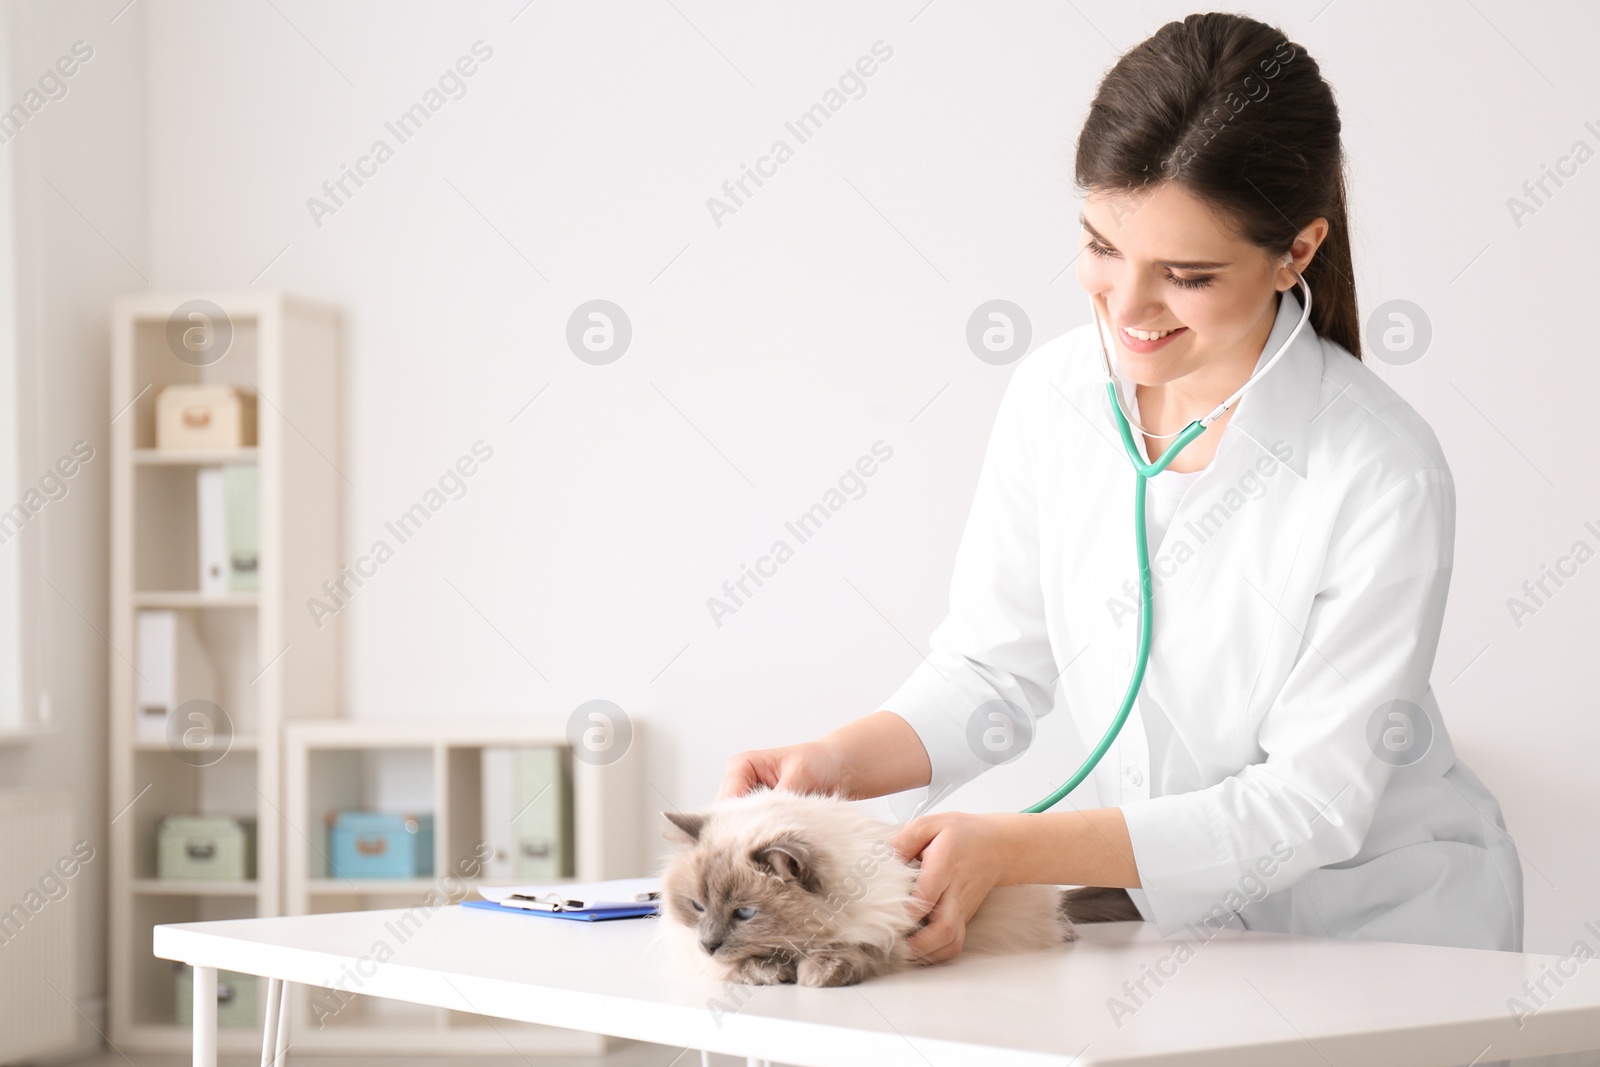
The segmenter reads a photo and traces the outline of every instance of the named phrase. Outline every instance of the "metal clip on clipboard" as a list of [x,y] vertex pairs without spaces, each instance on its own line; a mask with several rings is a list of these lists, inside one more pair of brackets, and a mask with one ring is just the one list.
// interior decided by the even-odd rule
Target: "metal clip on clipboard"
[[618,879],[585,883],[580,882],[502,886],[479,885],[476,890],[483,899],[462,901],[464,907],[587,922],[650,917],[660,914],[661,885],[659,877]]
[[570,910],[580,910],[603,909],[607,907],[621,907],[659,901],[659,892],[651,891],[633,894],[633,899],[629,902],[588,900],[562,897],[552,894],[537,897],[521,894],[512,894],[501,901],[502,906],[523,908],[529,910],[560,912]]

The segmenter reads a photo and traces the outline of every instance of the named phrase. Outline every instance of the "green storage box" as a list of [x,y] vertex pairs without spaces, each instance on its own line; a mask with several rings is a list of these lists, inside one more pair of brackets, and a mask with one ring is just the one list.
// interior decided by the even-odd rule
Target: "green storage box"
[[160,879],[188,880],[252,880],[255,876],[255,820],[249,817],[219,816],[166,816],[158,826],[157,874]]
[[[220,970],[217,979],[218,1027],[235,1028],[254,1028],[257,1023],[257,977],[225,970]],[[193,970],[188,964],[175,964],[176,1008],[177,1022],[184,1027],[193,1025]]]

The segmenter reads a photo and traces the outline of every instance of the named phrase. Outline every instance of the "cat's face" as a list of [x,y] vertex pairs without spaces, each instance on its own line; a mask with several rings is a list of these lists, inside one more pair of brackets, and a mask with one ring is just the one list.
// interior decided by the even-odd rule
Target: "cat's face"
[[820,890],[809,844],[794,832],[786,832],[738,853],[701,840],[712,815],[668,813],[669,837],[689,846],[672,859],[663,874],[663,916],[695,931],[701,950],[720,964],[731,965],[752,957],[796,957],[805,953],[807,946],[794,941],[815,925]]

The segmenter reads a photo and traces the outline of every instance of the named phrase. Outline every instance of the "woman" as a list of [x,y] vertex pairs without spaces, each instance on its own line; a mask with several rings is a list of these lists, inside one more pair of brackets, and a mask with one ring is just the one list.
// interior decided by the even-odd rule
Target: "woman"
[[1085,194],[1077,273],[1111,341],[1092,322],[1040,347],[1019,364],[1001,403],[953,574],[949,614],[932,636],[930,656],[877,712],[807,744],[743,753],[730,760],[721,795],[738,795],[758,783],[866,798],[928,785],[928,806],[975,776],[1027,744],[1037,718],[1062,705],[1090,748],[1102,736],[1126,688],[1138,624],[1131,471],[1105,390],[1101,343],[1108,348],[1146,460],[1157,460],[1177,432],[1225,400],[1289,338],[1302,313],[1301,278],[1314,296],[1309,323],[1252,389],[1149,482],[1148,526],[1155,584],[1151,661],[1134,711],[1094,775],[1104,807],[1033,814],[944,812],[913,818],[892,844],[923,861],[917,889],[929,918],[911,945],[929,963],[958,954],[966,922],[995,885],[1023,882],[1120,888],[1162,934],[1213,926],[1521,951],[1522,872],[1495,799],[1454,753],[1429,684],[1454,559],[1454,481],[1434,435],[1419,415],[1361,361],[1337,108],[1315,62],[1273,28],[1241,16],[1206,13],[1168,24],[1122,58],[1101,83],[1076,148],[1076,181]]

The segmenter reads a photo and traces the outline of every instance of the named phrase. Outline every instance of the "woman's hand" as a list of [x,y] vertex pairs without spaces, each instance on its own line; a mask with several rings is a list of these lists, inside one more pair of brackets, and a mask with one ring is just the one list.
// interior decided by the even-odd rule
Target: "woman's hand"
[[805,793],[837,794],[841,792],[844,760],[832,746],[820,741],[775,748],[742,752],[731,758],[726,765],[724,779],[716,799],[740,796],[759,785]]
[[856,801],[929,785],[932,765],[919,736],[907,721],[890,711],[881,711],[841,726],[817,741],[776,748],[742,752],[728,760],[717,800],[743,795],[759,785],[802,792],[820,792]]
[[907,862],[920,855],[922,863],[915,890],[918,900],[916,916],[928,915],[928,923],[909,939],[908,946],[921,963],[936,963],[956,956],[962,950],[967,924],[992,889],[1009,882],[1008,865],[1016,850],[1014,816],[1008,813],[978,814],[952,812],[920,816],[903,827],[889,842]]

